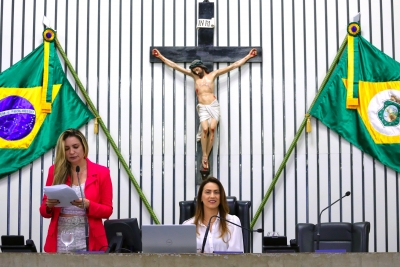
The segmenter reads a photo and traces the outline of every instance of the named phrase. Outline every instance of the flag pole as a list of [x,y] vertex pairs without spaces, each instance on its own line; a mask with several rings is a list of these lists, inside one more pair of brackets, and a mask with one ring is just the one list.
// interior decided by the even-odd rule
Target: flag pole
[[300,126],[287,152],[284,157],[282,162],[275,175],[261,203],[250,224],[250,228],[252,229],[261,213],[275,186],[279,178],[281,173],[285,167],[288,160],[299,139],[310,116],[309,113],[322,91],[330,77],[340,58],[347,45],[347,35],[346,35],[327,73],[316,95],[309,108],[307,113]]
[[140,197],[150,214],[152,218],[156,224],[160,224],[160,223],[150,205],[137,182],[128,166],[120,152],[117,147],[114,141],[106,127],[97,110],[86,91],[81,82],[77,74],[73,68],[64,51],[60,43],[59,42],[57,36],[54,39],[56,46],[68,67],[74,78],[77,84],[87,103],[97,119],[107,138],[113,148],[129,177]]

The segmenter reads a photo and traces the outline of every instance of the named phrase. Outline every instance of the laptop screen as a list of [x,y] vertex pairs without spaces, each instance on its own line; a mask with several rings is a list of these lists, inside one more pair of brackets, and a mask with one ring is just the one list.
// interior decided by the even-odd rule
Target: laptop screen
[[187,225],[142,225],[142,247],[143,253],[197,253],[196,242],[196,226],[192,224]]

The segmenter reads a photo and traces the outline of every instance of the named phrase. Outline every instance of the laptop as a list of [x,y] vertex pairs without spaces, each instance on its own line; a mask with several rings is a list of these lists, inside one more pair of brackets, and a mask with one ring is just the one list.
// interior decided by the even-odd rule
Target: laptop
[[189,224],[187,225],[142,225],[142,247],[143,253],[197,253],[196,242],[196,226],[193,224]]

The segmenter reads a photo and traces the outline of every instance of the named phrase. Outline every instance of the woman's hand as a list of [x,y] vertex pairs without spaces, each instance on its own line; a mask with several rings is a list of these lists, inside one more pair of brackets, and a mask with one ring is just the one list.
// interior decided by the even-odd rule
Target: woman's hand
[[82,208],[88,209],[90,205],[90,200],[86,199],[85,197],[84,202],[83,204],[82,198],[79,198],[79,199],[72,201],[71,204],[75,206],[84,209]]
[[51,209],[52,208],[60,203],[58,199],[47,199],[46,202],[46,207]]

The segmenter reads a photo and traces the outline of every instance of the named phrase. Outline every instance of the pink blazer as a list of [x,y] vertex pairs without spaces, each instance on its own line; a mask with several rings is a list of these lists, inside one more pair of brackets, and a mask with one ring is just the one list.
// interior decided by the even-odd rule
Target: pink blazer
[[[108,244],[102,219],[108,219],[111,215],[113,211],[112,198],[112,186],[109,168],[93,163],[88,159],[86,159],[87,163],[87,180],[86,178],[84,193],[86,198],[90,200],[90,205],[87,212],[89,228],[89,251],[107,250]],[[54,207],[51,213],[47,213],[46,208],[46,202],[47,196],[44,194],[40,210],[40,214],[45,218],[51,218],[47,236],[44,248],[46,252],[57,252],[57,242],[58,220],[60,214],[61,208]],[[54,177],[54,165],[52,165],[49,170],[46,186],[52,185]],[[66,185],[70,185],[71,183],[70,177],[67,177]]]

